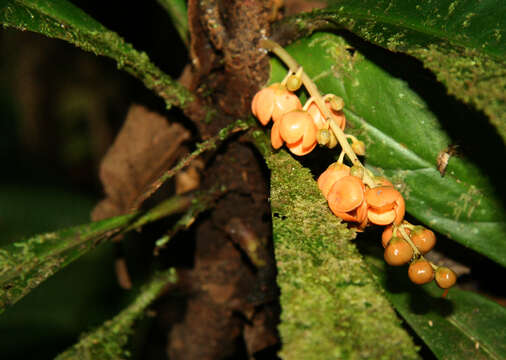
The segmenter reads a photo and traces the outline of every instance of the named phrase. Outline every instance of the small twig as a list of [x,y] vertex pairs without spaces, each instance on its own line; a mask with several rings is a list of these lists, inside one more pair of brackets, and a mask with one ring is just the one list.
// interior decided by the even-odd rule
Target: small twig
[[197,145],[197,149],[183,158],[180,162],[157,179],[152,183],[149,186],[136,200],[130,211],[134,211],[138,209],[143,202],[157,191],[164,183],[170,179],[181,170],[190,164],[195,159],[204,152],[215,148],[220,142],[225,140],[231,135],[240,131],[248,130],[249,125],[242,120],[238,120],[232,124],[220,130],[218,134],[207,140]]
[[216,200],[222,196],[227,190],[223,186],[218,188],[213,188],[207,192],[195,194],[195,196],[189,208],[166,234],[157,241],[153,252],[155,256],[158,256],[161,249],[165,248],[173,236],[180,231],[188,229],[194,222],[201,213],[214,207]]

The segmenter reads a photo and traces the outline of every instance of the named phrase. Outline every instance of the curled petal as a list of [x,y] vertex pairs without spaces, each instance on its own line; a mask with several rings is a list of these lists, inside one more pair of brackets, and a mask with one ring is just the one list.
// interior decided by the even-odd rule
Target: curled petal
[[293,93],[285,89],[279,89],[279,88],[275,91],[275,95],[273,98],[273,105],[272,118],[274,122],[279,120],[287,113],[297,110],[301,110],[302,106],[298,97]]
[[318,129],[327,129],[328,127],[324,119],[324,117],[322,113],[319,109],[317,105],[313,102],[308,108],[307,111],[310,115],[312,118],[315,125]]
[[370,208],[369,207],[368,214],[368,218],[370,222],[375,224],[378,225],[387,225],[392,224],[396,217],[396,213],[394,209],[382,212],[377,212]]
[[400,193],[392,187],[388,186],[380,186],[367,190],[366,195],[366,200],[369,206],[380,212],[392,209],[394,206],[396,200],[402,197]]
[[304,120],[304,116],[302,112],[295,111],[286,114],[281,118],[280,123],[280,132],[282,139],[288,143],[294,143],[300,140],[304,134],[305,128]]
[[402,196],[396,200],[396,204],[395,208],[396,216],[394,222],[395,225],[399,225],[402,221],[404,217],[405,213],[405,202]]
[[343,131],[346,125],[346,118],[343,111],[333,111],[332,109],[332,114],[334,115],[334,119],[338,125],[341,129]]
[[283,143],[284,143],[280,135],[279,128],[279,122],[274,122],[274,123],[271,129],[271,143],[274,149],[278,149],[282,147]]
[[306,130],[303,136],[303,142],[302,144],[303,148],[308,148],[314,145],[316,145],[317,141],[316,138],[317,130],[316,126],[311,122],[313,121],[310,121],[306,122]]
[[350,175],[350,167],[340,163],[334,163],[327,168],[320,176],[317,181],[320,190],[323,194],[326,199],[328,197],[328,193],[335,182],[342,178],[342,177]]
[[274,91],[272,87],[265,88],[256,93],[253,99],[252,104],[252,112],[257,118],[264,126],[270,121],[274,108]]
[[367,224],[368,216],[367,218],[368,210],[368,205],[366,201],[363,201],[356,211],[357,213],[357,222],[361,223],[360,226],[360,227],[365,228],[365,227]]
[[280,130],[281,138],[288,143],[294,143],[298,141],[309,131],[313,134],[314,132],[314,141],[316,141],[316,132],[312,130],[313,127],[311,119],[307,112],[301,111],[293,111],[288,113],[286,113],[281,119]]
[[328,201],[330,208],[340,212],[348,212],[358,207],[364,200],[364,192],[365,186],[359,178],[352,176],[345,176],[334,183],[328,194]]
[[288,149],[294,154],[298,156],[302,156],[307,154],[311,152],[316,146],[316,142],[312,145],[306,148],[303,147],[303,141],[301,138],[299,141],[291,144],[287,144]]
[[[316,125],[318,129],[326,129],[329,127],[322,112],[317,105],[313,102],[309,106],[307,110],[311,116],[315,125]],[[341,129],[344,130],[346,123],[346,119],[343,111],[336,111],[332,109],[330,103],[326,101],[326,105],[330,111],[333,116],[334,120]]]

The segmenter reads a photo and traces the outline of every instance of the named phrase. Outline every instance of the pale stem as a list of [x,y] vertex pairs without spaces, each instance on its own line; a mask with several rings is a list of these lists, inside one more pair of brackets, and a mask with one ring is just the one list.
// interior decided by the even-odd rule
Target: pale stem
[[[362,164],[348,142],[344,133],[336,122],[334,117],[330,110],[326,106],[324,101],[316,86],[306,73],[302,71],[302,81],[307,90],[316,103],[319,108],[323,113],[343,150],[353,164],[359,166],[363,167]],[[260,46],[274,53],[288,66],[291,71],[296,72],[299,70],[300,66],[292,56],[276,42],[266,39],[262,39],[259,43]],[[366,171],[365,173],[363,182],[372,187],[375,187],[375,182]]]
[[424,260],[428,262],[434,270],[437,270],[438,266],[437,266],[423,257],[423,256],[420,252],[404,229],[405,225],[401,224],[401,225],[397,227],[397,228],[403,237],[406,242],[407,240],[408,244],[412,247],[415,256],[419,256],[419,258]]

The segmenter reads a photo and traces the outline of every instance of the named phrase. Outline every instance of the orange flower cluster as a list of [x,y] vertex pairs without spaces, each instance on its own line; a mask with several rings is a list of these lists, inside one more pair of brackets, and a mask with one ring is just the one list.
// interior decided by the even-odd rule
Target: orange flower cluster
[[[271,130],[271,143],[274,149],[278,149],[285,144],[292,153],[298,156],[302,156],[308,154],[316,147],[317,142],[317,135],[319,130],[328,129],[328,125],[323,114],[316,104],[311,100],[303,107],[308,109],[304,111],[302,105],[296,95],[281,84],[277,83],[259,91],[254,97],[252,103],[252,112],[265,127],[272,118],[274,123]],[[335,119],[341,129],[344,129],[346,122],[344,114],[340,111],[336,111],[332,109],[330,102],[325,103],[335,116]]]
[[[389,265],[400,266],[409,263],[408,276],[415,284],[425,284],[435,279],[439,287],[446,289],[455,284],[456,276],[453,271],[445,267],[438,267],[422,257],[434,247],[436,240],[433,232],[420,226],[414,226],[404,221],[405,209],[405,202],[402,196],[388,180],[373,175],[360,164],[355,155],[365,155],[365,144],[350,134],[342,134],[339,129],[344,130],[347,121],[342,111],[342,99],[330,94],[322,98],[317,93],[318,103],[325,103],[337,127],[331,127],[322,110],[311,97],[303,107],[298,97],[293,92],[301,86],[300,70],[295,75],[289,74],[282,83],[277,83],[261,90],[254,96],[252,103],[252,112],[265,127],[272,118],[271,141],[273,148],[278,149],[285,145],[294,155],[301,156],[308,154],[315,148],[317,143],[332,148],[339,142],[351,139],[352,143],[340,144],[343,149],[338,161],[330,165],[318,178],[318,186],[328,202],[330,210],[337,216],[346,221],[356,223],[360,232],[370,224],[386,226],[381,238],[384,249],[384,259]],[[355,165],[351,168],[343,163],[346,154]]]
[[373,224],[382,225],[388,225],[392,224],[399,225],[403,220],[405,212],[405,203],[403,197],[387,180],[383,179],[379,182],[380,186],[370,188],[363,183],[361,178],[352,174],[352,168],[340,163],[334,163],[323,172],[318,179],[318,186],[327,200],[331,211],[337,216],[346,221],[358,223],[360,229],[364,229],[369,222]]
[[[375,179],[377,185],[373,187],[364,184],[360,176],[355,176],[354,172],[360,174],[355,167],[351,167],[338,162],[330,165],[318,178],[318,187],[328,202],[329,207],[334,214],[346,221],[358,223],[358,229],[363,230],[369,223],[386,227],[382,235],[382,244],[385,249],[384,258],[389,265],[400,266],[409,263],[408,275],[411,281],[417,284],[424,284],[430,282],[435,278],[438,286],[445,289],[455,285],[456,277],[454,272],[447,268],[434,266],[422,257],[435,246],[436,238],[433,232],[421,226],[413,226],[403,220],[405,213],[405,203],[402,196],[387,179],[379,178]],[[407,242],[400,232],[401,227],[412,244]]]

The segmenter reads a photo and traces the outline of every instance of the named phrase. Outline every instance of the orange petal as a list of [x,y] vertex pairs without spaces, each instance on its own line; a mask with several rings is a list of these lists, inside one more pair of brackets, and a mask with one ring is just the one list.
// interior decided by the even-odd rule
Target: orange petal
[[392,187],[386,186],[381,186],[367,190],[366,196],[366,200],[369,206],[376,209],[378,211],[383,211],[388,210],[393,208],[394,203],[398,198],[402,197],[400,193]]
[[329,206],[337,211],[348,212],[358,207],[364,200],[364,185],[358,177],[352,176],[345,176],[334,183],[328,194],[328,198]]
[[317,129],[313,122],[312,122],[309,117],[308,120],[306,124],[306,130],[303,136],[303,142],[302,144],[303,148],[308,148],[312,146],[312,145],[316,143],[316,139]]
[[[338,125],[341,129],[343,131],[346,125],[346,119],[344,114],[343,111],[335,111],[331,109],[333,116],[334,114],[334,119]],[[330,108],[330,104],[326,105]]]
[[404,217],[405,213],[405,202],[402,196],[396,200],[396,205],[395,209],[396,215],[394,222],[394,224],[399,225],[402,221]]
[[304,148],[302,143],[302,139],[301,138],[298,142],[290,144],[287,143],[287,146],[290,151],[294,154],[298,156],[302,156],[307,154],[311,152],[316,146],[317,144],[316,142],[311,146],[307,148]]
[[367,223],[368,206],[366,202],[367,201],[363,201],[361,205],[358,207],[357,212],[357,222],[361,223],[361,227],[362,227],[362,223],[364,228],[365,227]]
[[271,143],[274,149],[279,149],[283,144],[284,143],[280,135],[279,130],[279,122],[274,122],[274,123],[271,130]]
[[283,115],[289,112],[296,110],[301,110],[302,106],[297,96],[293,93],[285,89],[279,89],[274,91],[274,95],[273,100],[274,106],[272,114],[273,121],[277,121],[281,119]]
[[301,139],[304,134],[306,130],[306,113],[301,111],[293,111],[288,113],[287,113],[281,118],[280,131],[281,136],[284,141],[291,144],[297,142]]
[[327,198],[328,193],[335,182],[345,176],[350,175],[350,167],[343,164],[337,163],[333,163],[322,173],[318,179],[318,185],[325,198]]
[[387,227],[386,227],[383,232],[382,235],[382,243],[384,248],[386,248],[386,244],[389,242],[393,235],[393,226],[391,225]]
[[369,208],[368,213],[368,217],[369,221],[375,224],[380,225],[388,225],[392,223],[396,217],[396,213],[393,209],[388,211],[380,212],[375,212],[373,209]]
[[325,123],[323,114],[315,103],[313,103],[308,107],[307,112],[309,113],[313,120],[313,122],[318,129],[324,129],[328,128]]
[[350,213],[338,211],[336,210],[331,207],[331,210],[334,214],[335,215],[339,217],[345,221],[357,222],[357,218],[351,214]]
[[269,122],[273,112],[274,106],[274,91],[272,87],[268,87],[261,90],[254,96],[252,103],[252,112],[264,126]]

